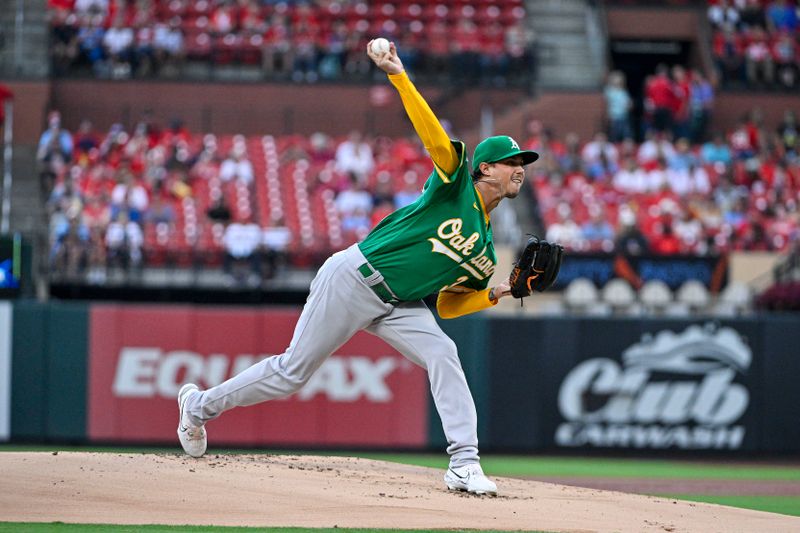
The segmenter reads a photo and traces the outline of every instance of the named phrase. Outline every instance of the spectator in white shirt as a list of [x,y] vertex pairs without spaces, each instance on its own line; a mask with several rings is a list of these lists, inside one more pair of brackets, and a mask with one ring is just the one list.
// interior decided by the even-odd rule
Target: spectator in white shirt
[[607,161],[617,164],[619,155],[616,147],[613,143],[609,142],[605,132],[597,132],[591,142],[586,143],[581,152],[581,155],[585,168],[596,164],[600,161],[601,153],[605,155]]
[[137,183],[132,173],[123,167],[118,183],[111,192],[111,202],[112,218],[121,212],[125,212],[128,218],[133,222],[140,222],[149,205],[149,197],[147,191],[142,185]]
[[153,35],[153,40],[152,45],[154,52],[156,63],[161,72],[168,74],[175,74],[178,64],[183,57],[184,51],[184,39],[179,24],[181,23],[177,20],[168,25],[164,23],[156,23]]
[[647,192],[647,176],[643,169],[641,169],[633,158],[627,158],[624,162],[623,168],[616,173],[613,179],[614,187],[619,191],[630,194],[635,194]]
[[671,159],[675,154],[675,150],[672,143],[664,136],[660,134],[654,134],[650,133],[648,139],[640,145],[637,155],[637,160],[642,165],[648,165],[660,159],[667,161]]
[[124,27],[122,17],[117,17],[112,25],[105,33],[102,41],[105,52],[110,61],[112,77],[119,79],[130,77],[131,71],[131,63],[134,40],[134,33],[132,28]]
[[263,237],[264,255],[266,270],[263,276],[268,279],[274,277],[278,270],[284,266],[286,262],[288,248],[292,238],[291,231],[285,225],[282,219],[277,220],[273,220],[271,224],[263,230]]
[[351,174],[350,182],[348,187],[340,192],[335,201],[337,209],[342,216],[347,216],[358,210],[369,214],[372,210],[373,204],[372,196],[364,189],[362,184],[356,176]]
[[709,21],[714,28],[727,27],[734,27],[738,24],[740,17],[739,13],[735,7],[730,6],[730,2],[727,0],[719,0],[719,2],[709,6],[707,13]]
[[580,250],[583,242],[581,229],[571,218],[571,210],[568,204],[563,203],[558,206],[557,211],[559,221],[549,226],[546,233],[546,239],[551,242],[557,242],[561,244],[566,248],[572,250]]
[[673,229],[675,234],[679,239],[685,249],[694,253],[699,253],[703,254],[707,252],[707,245],[704,238],[704,229],[702,223],[689,210],[685,210],[680,219],[673,222]]
[[667,173],[660,161],[657,165],[646,173],[647,192],[656,193],[662,190],[666,186],[668,185],[668,180]]
[[89,14],[104,14],[108,13],[109,4],[109,0],[76,0],[74,6],[75,11],[78,15]]
[[666,174],[668,183],[673,192],[682,197],[690,195],[708,195],[711,189],[709,177],[705,169],[701,166],[691,164],[687,169],[669,169]]
[[235,141],[229,157],[224,160],[220,169],[220,178],[224,181],[228,181],[236,179],[248,185],[252,183],[254,179],[254,172],[252,164],[247,157],[244,141],[239,142]]
[[142,257],[143,234],[140,225],[130,220],[124,211],[118,214],[109,224],[106,230],[105,241],[108,257],[108,266],[117,265],[127,270],[130,266],[137,267],[141,265]]
[[225,251],[223,267],[225,272],[235,280],[241,282],[248,281],[237,267],[242,264],[249,265],[251,272],[248,280],[253,284],[259,282],[260,272],[260,247],[263,238],[260,227],[251,219],[230,223],[224,232],[222,241]]
[[349,138],[338,146],[335,156],[336,162],[336,170],[345,174],[355,174],[362,183],[366,181],[368,175],[373,169],[375,165],[373,154],[370,145],[362,139],[361,133],[357,131],[350,132]]

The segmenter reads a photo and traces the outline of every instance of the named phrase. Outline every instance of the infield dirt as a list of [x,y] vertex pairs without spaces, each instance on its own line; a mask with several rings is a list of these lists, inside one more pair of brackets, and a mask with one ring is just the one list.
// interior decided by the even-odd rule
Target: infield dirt
[[15,521],[133,524],[174,524],[254,526],[539,530],[565,532],[791,532],[800,531],[800,518],[749,510],[518,479],[495,478],[501,495],[493,499],[446,491],[440,470],[356,458],[272,455],[210,455],[198,460],[175,454],[127,454],[67,452],[10,452],[0,454],[0,520]]

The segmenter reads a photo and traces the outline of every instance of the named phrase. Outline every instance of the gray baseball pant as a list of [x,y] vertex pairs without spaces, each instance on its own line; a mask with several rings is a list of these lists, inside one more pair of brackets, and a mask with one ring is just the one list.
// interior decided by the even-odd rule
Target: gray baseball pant
[[383,339],[411,361],[427,370],[435,404],[443,425],[452,467],[478,462],[477,417],[473,400],[462,369],[455,344],[439,327],[431,312],[422,301],[406,302],[396,305],[384,303],[367,284],[357,268],[367,261],[356,244],[331,256],[323,265],[312,282],[309,296],[298,321],[290,344],[285,353],[264,359],[229,380],[191,397],[186,406],[187,411],[196,424],[208,422],[233,407],[250,405],[285,397],[299,390],[330,355],[360,330],[365,330]]

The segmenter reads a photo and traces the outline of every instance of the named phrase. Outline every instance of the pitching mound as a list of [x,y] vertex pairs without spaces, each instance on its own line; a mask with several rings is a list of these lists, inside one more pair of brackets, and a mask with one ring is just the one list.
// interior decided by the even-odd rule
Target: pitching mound
[[345,457],[250,455],[211,455],[199,460],[173,454],[53,453],[0,453],[2,488],[0,492],[0,518],[5,521],[23,521],[134,524],[191,524],[195,525],[479,529],[535,530],[582,532],[664,532],[781,532],[800,531],[800,518],[755,511],[508,478],[495,478],[502,496],[494,498],[447,492],[442,481],[443,472],[433,469]]

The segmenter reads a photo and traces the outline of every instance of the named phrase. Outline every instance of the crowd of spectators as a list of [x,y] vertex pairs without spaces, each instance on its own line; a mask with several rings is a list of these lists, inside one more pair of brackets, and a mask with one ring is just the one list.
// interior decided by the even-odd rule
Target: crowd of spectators
[[723,85],[794,89],[798,86],[798,76],[800,70],[800,8],[795,0],[709,0],[708,18],[713,30],[713,54],[718,74]]
[[[74,134],[63,127],[59,113],[53,111],[41,136],[38,153],[43,195],[50,216],[51,268],[56,276],[82,277],[100,284],[112,273],[140,274],[145,266],[221,267],[234,282],[257,284],[318,250],[322,254],[360,239],[388,213],[413,201],[420,193],[425,169],[429,164],[422,148],[410,140],[366,139],[356,132],[338,140],[319,132],[309,137],[291,136],[285,138],[201,135],[191,133],[178,121],[165,128],[145,117],[129,133],[119,124],[112,125],[106,133],[97,133],[89,121],[82,122]],[[300,171],[308,173],[308,178],[297,178]]]
[[711,82],[698,70],[693,69],[688,71],[681,65],[668,66],[660,63],[652,75],[646,77],[643,91],[641,130],[634,133],[632,111],[635,106],[627,87],[624,73],[620,71],[612,71],[609,75],[604,91],[609,138],[614,142],[620,142],[626,139],[645,137],[653,133],[670,133],[675,139],[684,138],[696,143],[705,142],[714,104],[714,90]]
[[418,76],[468,83],[504,84],[529,81],[533,71],[533,36],[524,23],[524,3],[520,0],[468,3],[453,0],[384,2],[357,0],[49,0],[52,34],[52,61],[55,74],[63,75],[89,68],[98,77],[125,79],[133,76],[178,75],[184,62],[193,61],[216,65],[233,64],[260,67],[265,78],[307,81],[368,78],[375,72],[364,51],[369,38],[381,35],[397,42],[404,65]]
[[736,250],[784,250],[800,237],[800,127],[795,110],[787,110],[780,124],[766,124],[760,111],[754,108],[732,131],[714,133],[706,143],[693,144],[684,138],[674,141],[670,131],[651,130],[644,142],[638,144],[629,139],[614,143],[602,131],[585,143],[572,133],[559,140],[536,120],[529,125],[530,135],[524,147],[539,151],[543,157],[532,169],[533,190],[547,228],[547,237],[563,243],[569,250],[587,252],[611,252],[616,250],[635,255],[648,253],[709,255]]
[[[114,268],[137,272],[142,266],[172,264],[188,267],[211,265],[224,269],[233,280],[254,283],[272,276],[288,263],[302,265],[307,254],[319,252],[318,257],[357,241],[389,213],[416,200],[431,166],[423,147],[414,139],[367,138],[356,132],[338,139],[319,133],[310,136],[220,137],[190,133],[177,121],[164,129],[145,117],[130,133],[117,124],[101,135],[86,121],[72,134],[61,126],[58,113],[52,113],[40,143],[39,158],[51,224],[51,267],[61,275],[85,275],[99,283]],[[528,180],[545,226],[546,236],[574,252],[623,252],[629,254],[681,254],[708,255],[737,250],[784,250],[800,238],[800,125],[794,112],[788,109],[779,124],[767,124],[756,108],[731,131],[716,133],[706,143],[694,144],[683,138],[674,141],[670,131],[651,131],[641,144],[628,139],[613,143],[603,131],[585,141],[570,132],[560,139],[538,121],[531,121],[524,147],[538,151],[542,159],[528,170]]]

